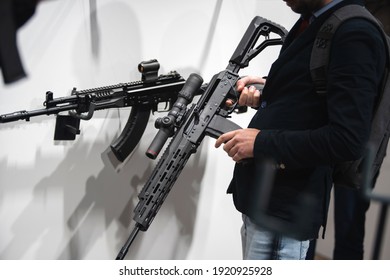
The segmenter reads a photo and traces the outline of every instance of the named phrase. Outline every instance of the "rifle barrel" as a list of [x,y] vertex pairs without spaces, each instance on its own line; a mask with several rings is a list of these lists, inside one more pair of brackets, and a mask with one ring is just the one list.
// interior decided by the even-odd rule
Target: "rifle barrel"
[[118,254],[116,258],[116,260],[123,260],[127,253],[130,247],[134,240],[140,229],[138,225],[138,223],[133,229],[133,230],[130,235],[127,241]]
[[61,112],[66,111],[77,109],[78,105],[76,104],[69,104],[69,105],[47,108],[29,111],[24,110],[6,114],[2,115],[0,115],[0,123],[6,123],[15,121],[20,120],[24,120],[29,121],[31,117],[43,115],[48,115],[57,114]]

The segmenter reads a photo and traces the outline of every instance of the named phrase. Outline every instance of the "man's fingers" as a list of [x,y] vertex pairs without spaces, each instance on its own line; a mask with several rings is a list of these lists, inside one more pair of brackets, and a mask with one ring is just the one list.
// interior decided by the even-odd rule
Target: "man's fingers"
[[254,92],[253,99],[253,104],[250,106],[255,107],[259,106],[260,102],[260,98],[261,94],[259,90],[257,90]]
[[226,102],[226,106],[228,107],[232,107],[234,105],[234,101],[231,99],[227,99]]
[[236,88],[239,92],[243,90],[247,85],[252,84],[265,84],[266,80],[260,77],[256,76],[246,76],[240,79],[236,82]]
[[241,92],[239,100],[239,105],[242,106],[246,106],[255,107],[259,105],[260,97],[261,94],[259,90],[257,90],[255,86],[250,86],[249,88],[247,87],[244,88]]
[[236,82],[236,87],[237,91],[241,92],[249,82],[250,78],[247,76],[248,77],[244,77],[240,79]]
[[249,91],[247,87],[244,87],[242,91],[241,92],[239,99],[239,102],[238,102],[240,106],[245,106],[247,102]]
[[223,144],[227,142],[234,137],[235,133],[235,131],[231,131],[229,132],[228,132],[224,134],[223,134],[217,139],[215,143],[215,147],[218,148]]
[[215,147],[218,148],[224,143],[227,141],[227,137],[226,134],[222,134],[216,141],[215,143]]

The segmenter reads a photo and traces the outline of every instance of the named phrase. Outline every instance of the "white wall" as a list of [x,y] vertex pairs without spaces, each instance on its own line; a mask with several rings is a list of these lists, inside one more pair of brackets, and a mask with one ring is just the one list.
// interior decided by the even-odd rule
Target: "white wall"
[[[35,16],[18,32],[19,48],[29,77],[9,86],[0,83],[0,114],[26,109],[31,110],[41,108],[46,91],[51,90],[56,97],[69,95],[71,88],[84,89],[141,79],[136,67],[140,61],[156,58],[161,63],[160,73],[176,70],[186,79],[191,72],[197,72],[208,82],[214,73],[223,70],[251,19],[257,14],[290,28],[297,17],[282,1],[268,0],[213,0],[184,1],[176,0],[159,1],[155,0],[134,1],[116,0],[77,0],[71,1],[42,1]],[[46,116],[34,118],[28,123],[23,121],[0,125],[0,259],[114,259],[132,229],[132,211],[138,200],[137,196],[155,164],[143,154],[156,132],[152,124],[159,114],[152,116],[142,141],[127,162],[120,164],[109,159],[108,147],[122,130],[131,109],[123,109],[97,112],[92,120],[81,124],[81,133],[74,142],[53,141],[55,118]],[[230,196],[225,194],[233,165],[221,149],[215,150],[213,139],[205,139],[198,152],[190,160],[150,228],[138,235],[127,257],[133,259],[240,259],[240,216],[234,208]],[[253,72],[265,75],[280,48],[276,47],[265,51],[246,69],[240,73]],[[246,126],[252,113],[232,117],[239,125]],[[319,244],[319,248],[326,256],[327,252]],[[90,3],[96,3],[96,9],[91,9]],[[390,250],[386,249],[388,259]]]

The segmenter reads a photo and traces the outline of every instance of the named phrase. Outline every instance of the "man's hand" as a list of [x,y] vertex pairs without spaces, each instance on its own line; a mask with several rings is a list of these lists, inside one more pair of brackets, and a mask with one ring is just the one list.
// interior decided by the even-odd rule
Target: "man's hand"
[[242,78],[236,82],[236,90],[241,93],[240,96],[238,104],[241,106],[258,107],[260,103],[260,95],[261,95],[260,91],[253,86],[250,85],[253,84],[265,84],[266,80],[260,77],[254,76],[247,76]]
[[254,143],[257,135],[261,130],[250,128],[245,129],[241,129],[229,132],[222,135],[216,140],[215,147],[218,148],[224,143],[223,148],[226,152],[235,162],[239,162],[244,159],[253,158]]

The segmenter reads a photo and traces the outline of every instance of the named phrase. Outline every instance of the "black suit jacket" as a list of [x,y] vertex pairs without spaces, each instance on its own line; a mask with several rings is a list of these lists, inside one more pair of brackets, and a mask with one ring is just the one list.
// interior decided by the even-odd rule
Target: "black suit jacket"
[[[283,233],[292,235],[302,240],[316,238],[321,226],[325,226],[332,182],[331,173],[333,163],[340,161],[354,160],[361,157],[368,140],[373,107],[384,71],[385,59],[385,47],[379,31],[372,23],[362,19],[352,19],[340,26],[333,39],[330,57],[327,90],[326,96],[320,96],[316,93],[310,76],[309,63],[314,40],[320,26],[334,10],[344,5],[359,2],[355,0],[345,0],[313,21],[307,30],[294,39],[294,34],[298,27],[300,20],[294,25],[286,39],[278,58],[271,67],[262,95],[260,107],[248,126],[261,130],[256,139],[254,149],[254,161],[236,164],[233,179],[227,192],[232,192],[236,208],[250,217],[257,223]],[[265,200],[264,187],[264,159],[272,159],[280,167],[276,173],[271,193],[266,205],[260,203],[261,199]]]

